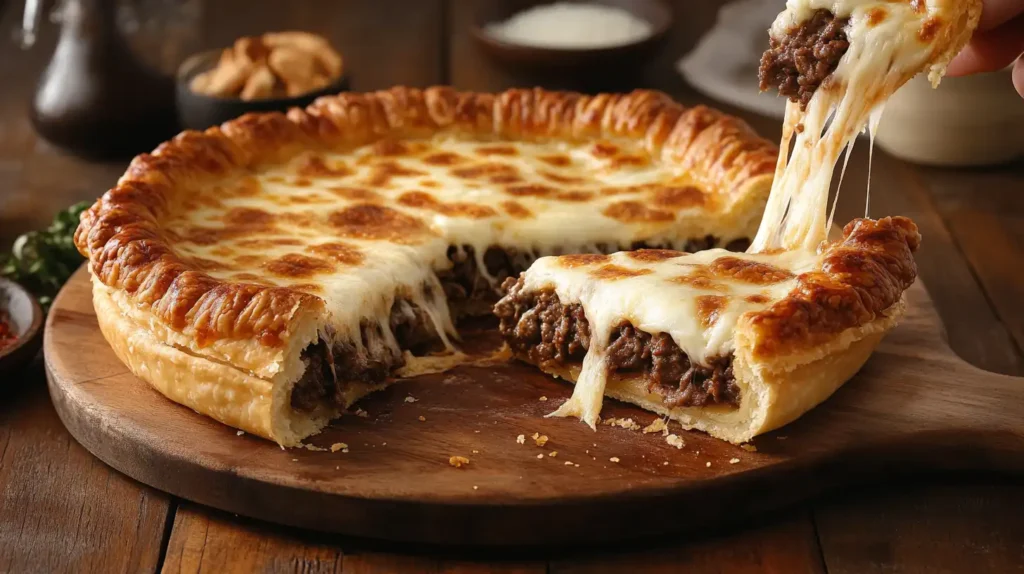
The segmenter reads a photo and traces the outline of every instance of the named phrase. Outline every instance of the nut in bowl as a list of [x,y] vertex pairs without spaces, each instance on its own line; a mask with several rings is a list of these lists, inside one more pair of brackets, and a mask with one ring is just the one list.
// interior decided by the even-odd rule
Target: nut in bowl
[[238,38],[230,48],[197,54],[184,62],[178,72],[177,97],[178,116],[184,128],[201,130],[249,112],[283,111],[289,108],[306,106],[319,96],[345,91],[348,83],[342,56],[323,38],[312,33],[291,31],[267,33],[259,36]]

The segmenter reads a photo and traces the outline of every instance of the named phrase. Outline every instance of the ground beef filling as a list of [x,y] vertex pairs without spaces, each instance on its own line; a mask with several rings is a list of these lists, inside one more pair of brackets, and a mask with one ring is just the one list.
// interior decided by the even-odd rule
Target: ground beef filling
[[[669,335],[664,333],[653,335],[636,329],[626,321],[612,334],[608,351],[611,372],[644,373],[649,391],[661,395],[667,407],[682,407],[716,405],[739,406],[740,392],[733,373],[731,356],[713,359],[708,366],[692,363]],[[494,308],[500,322],[499,329],[514,352],[525,356],[532,362],[581,363],[589,347],[591,336],[590,327],[580,304],[563,305],[552,290],[526,293],[522,292],[522,280],[508,279],[502,287],[511,294]]]
[[[405,364],[402,354],[386,344],[382,327],[375,322],[364,321],[360,326],[362,349],[350,342],[338,342],[332,347],[322,340],[306,348],[301,357],[308,367],[293,389],[291,397],[292,408],[308,413],[326,401],[343,408],[346,387],[353,382],[376,384],[385,382],[394,371]],[[479,271],[472,246],[463,246],[461,250],[453,246],[447,251],[453,267],[437,275],[453,310],[468,301],[482,303],[479,309],[490,310],[500,293]],[[426,312],[407,300],[397,298],[390,312],[389,326],[400,348],[419,355],[427,351],[440,340]],[[512,249],[492,247],[486,251],[483,260],[488,272],[498,285],[519,275],[538,255],[523,256]],[[589,328],[581,310],[577,308],[574,312],[578,316],[572,324],[582,323],[583,334],[573,330],[575,341],[561,341],[556,344],[572,353],[559,361],[581,361],[589,343]],[[684,250],[692,252],[713,248],[722,243],[715,236],[689,240]],[[555,297],[556,304],[546,306],[545,325],[556,325],[554,315],[562,311]],[[725,247],[733,251],[744,251],[749,244],[747,239],[730,241]],[[637,242],[631,249],[656,248],[660,246]],[[618,250],[614,246],[598,245],[600,251],[610,253]],[[428,287],[426,296],[436,296]]]
[[792,30],[782,39],[770,38],[770,47],[762,56],[759,69],[760,89],[764,91],[776,86],[780,94],[805,107],[815,92],[825,79],[832,74],[849,47],[849,43],[845,29],[849,22],[849,18],[837,18],[828,10],[817,10],[808,20]]

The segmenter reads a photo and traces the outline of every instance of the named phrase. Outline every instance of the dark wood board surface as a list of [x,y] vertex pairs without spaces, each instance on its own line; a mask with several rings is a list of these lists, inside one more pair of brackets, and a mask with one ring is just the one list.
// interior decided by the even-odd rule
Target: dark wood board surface
[[[430,544],[485,545],[568,545],[648,537],[740,520],[855,481],[930,469],[1024,470],[1024,425],[1017,416],[1024,406],[1024,380],[979,370],[958,358],[944,343],[938,317],[920,284],[909,291],[909,314],[854,379],[829,400],[794,423],[755,440],[756,453],[696,433],[674,429],[687,443],[679,450],[658,435],[602,425],[596,433],[573,419],[543,418],[571,394],[571,387],[516,361],[470,367],[402,381],[359,402],[368,417],[344,416],[309,443],[323,450],[283,449],[268,441],[247,436],[170,402],[130,374],[107,346],[95,323],[88,277],[81,269],[57,298],[49,317],[44,346],[51,396],[58,413],[73,436],[106,463],[140,481],[183,498],[232,512],[273,522],[367,538]],[[644,427],[657,417],[636,408],[607,400],[603,417],[629,418]],[[461,470],[448,464],[451,456],[467,457],[471,463]],[[530,437],[536,433],[550,438],[541,448]],[[348,452],[327,450],[341,442]]]
[[[634,572],[1009,572],[1023,569],[1024,523],[1019,517],[1022,487],[1018,478],[982,473],[883,479],[860,488],[843,489],[780,516],[687,536],[595,548],[585,553],[557,549],[528,557],[527,570],[519,570],[523,553],[436,552],[403,545],[372,545],[359,540],[269,525],[185,503],[127,478],[89,455],[61,426],[50,403],[41,362],[0,387],[0,571],[49,571],[292,572],[380,571],[395,572],[617,572],[627,567]],[[876,152],[873,170],[873,214],[909,214],[919,225],[926,240],[917,258],[920,272],[947,330],[953,351],[975,365],[1003,373],[1023,374],[1024,298],[1024,164],[978,169],[921,168]],[[340,42],[353,71],[357,90],[399,85],[450,82],[463,89],[495,89],[516,83],[477,53],[460,23],[475,6],[504,0],[448,0],[436,2],[301,0],[284,4],[219,0],[205,3],[199,49],[224,45],[240,33],[289,27],[321,30]],[[37,77],[53,48],[53,26],[45,25],[39,46],[27,52],[6,41],[0,44],[0,202],[0,246],[7,247],[19,233],[44,226],[58,209],[76,201],[98,197],[124,171],[124,162],[89,163],[64,155],[35,136],[25,113]],[[686,87],[671,65],[713,20],[720,1],[671,0],[679,15],[670,45],[646,73],[641,85],[660,88],[687,102],[705,101]],[[840,219],[864,213],[854,200],[866,182],[866,147],[860,146],[850,162]],[[5,40],[22,13],[19,3],[7,3],[0,21]],[[778,137],[778,122],[740,113],[768,138]],[[108,502],[116,496],[136,496],[147,510]],[[174,549],[186,549],[189,559],[176,559]],[[135,562],[141,548],[148,560]],[[324,560],[327,548],[337,560]]]

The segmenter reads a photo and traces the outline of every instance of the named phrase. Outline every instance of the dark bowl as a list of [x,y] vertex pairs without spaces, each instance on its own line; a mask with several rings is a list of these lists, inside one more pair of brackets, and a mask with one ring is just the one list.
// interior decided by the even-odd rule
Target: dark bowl
[[0,308],[6,315],[18,338],[13,344],[0,348],[0,378],[12,373],[24,366],[34,358],[40,347],[44,314],[35,297],[18,284],[6,279],[0,278]]
[[635,42],[611,47],[593,48],[543,48],[510,43],[495,37],[487,32],[486,26],[491,23],[500,22],[523,10],[534,6],[554,3],[559,0],[512,0],[504,2],[489,3],[475,15],[472,34],[480,48],[496,62],[511,71],[544,74],[572,73],[577,74],[624,74],[641,69],[651,60],[664,43],[673,21],[672,9],[662,0],[588,0],[592,3],[619,7],[650,23],[653,29],[651,36]]
[[178,118],[183,128],[201,130],[220,124],[250,112],[267,112],[278,111],[282,112],[294,107],[305,107],[321,96],[336,94],[347,90],[349,86],[348,76],[343,74],[340,78],[321,89],[294,97],[274,98],[246,101],[239,98],[224,98],[196,93],[191,90],[190,83],[195,76],[214,67],[220,56],[221,49],[195,54],[183,62],[178,71],[176,85],[176,103]]

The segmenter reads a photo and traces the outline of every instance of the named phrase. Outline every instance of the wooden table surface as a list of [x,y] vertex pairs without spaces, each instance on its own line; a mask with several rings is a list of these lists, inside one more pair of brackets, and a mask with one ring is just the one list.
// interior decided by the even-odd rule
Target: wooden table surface
[[[236,517],[179,500],[120,475],[90,455],[69,436],[55,414],[47,394],[41,361],[0,384],[0,572],[291,572],[746,572],[1024,572],[1024,481],[1018,476],[892,476],[878,483],[831,494],[776,515],[736,524],[727,530],[618,547],[472,552],[449,548],[411,548],[287,529]],[[968,361],[992,371],[1022,375],[1024,366],[1024,165],[965,170],[921,168],[875,153],[872,215],[903,214],[915,218],[925,239],[918,260],[921,275],[945,323],[951,346]],[[423,86],[445,82],[464,89],[495,90],[522,83],[491,65],[475,48],[466,29],[476,9],[490,0],[367,0],[280,2],[206,1],[199,37],[203,47],[223,46],[236,36],[270,29],[303,28],[327,35],[341,48],[354,75],[354,89],[369,90],[400,84]],[[102,194],[124,169],[125,162],[88,163],[57,151],[35,136],[25,113],[36,80],[53,47],[54,33],[48,28],[37,48],[23,53],[6,39],[20,16],[20,3],[7,3],[0,24],[0,246],[6,249],[18,233],[44,226],[61,207]],[[662,88],[687,103],[700,100],[673,71],[672,63],[714,19],[714,1],[675,0],[679,20],[668,48],[636,87]],[[847,219],[862,209],[867,161],[863,148],[852,158],[840,214]],[[777,122],[749,116],[750,122],[768,137],[778,137]]]

